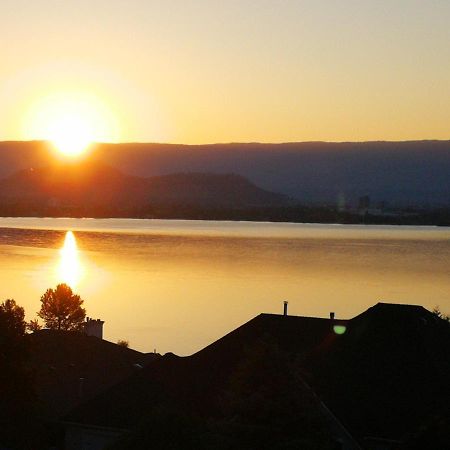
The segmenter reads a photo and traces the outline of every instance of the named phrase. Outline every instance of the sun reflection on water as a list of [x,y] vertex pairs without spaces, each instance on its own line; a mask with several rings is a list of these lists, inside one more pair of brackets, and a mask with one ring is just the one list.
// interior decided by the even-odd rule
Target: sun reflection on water
[[68,284],[70,287],[75,288],[79,282],[82,276],[82,266],[80,262],[78,249],[75,237],[72,231],[67,231],[65,237],[64,244],[60,251],[60,260],[58,270],[59,281]]

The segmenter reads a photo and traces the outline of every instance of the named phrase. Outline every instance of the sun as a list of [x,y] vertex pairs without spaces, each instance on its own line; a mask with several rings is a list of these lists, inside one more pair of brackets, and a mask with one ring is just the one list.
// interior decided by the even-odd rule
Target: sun
[[32,105],[28,114],[26,134],[35,138],[50,141],[59,153],[67,157],[77,157],[87,150],[93,142],[117,142],[117,126],[111,112],[103,102],[93,94],[84,92],[64,92],[49,95],[42,97]]
[[94,134],[90,126],[83,118],[76,115],[66,114],[68,115],[63,115],[50,125],[49,128],[48,138],[59,151],[68,156],[77,156],[87,149],[94,139]]

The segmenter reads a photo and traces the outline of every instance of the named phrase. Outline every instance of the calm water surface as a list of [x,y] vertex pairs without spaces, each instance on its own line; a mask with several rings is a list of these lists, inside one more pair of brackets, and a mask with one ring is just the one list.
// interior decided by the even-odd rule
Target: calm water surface
[[327,316],[333,310],[340,317],[352,317],[379,301],[420,304],[428,308],[439,305],[443,311],[450,312],[450,229],[430,227],[394,227],[282,224],[235,222],[104,219],[0,219],[0,299],[13,298],[26,309],[27,317],[33,318],[41,305],[39,299],[45,289],[63,281],[69,283],[84,298],[88,316],[105,320],[104,336],[109,340],[128,339],[131,347],[144,351],[172,352],[184,355],[196,351],[261,312],[281,312],[283,300],[289,300],[289,313],[299,315]]

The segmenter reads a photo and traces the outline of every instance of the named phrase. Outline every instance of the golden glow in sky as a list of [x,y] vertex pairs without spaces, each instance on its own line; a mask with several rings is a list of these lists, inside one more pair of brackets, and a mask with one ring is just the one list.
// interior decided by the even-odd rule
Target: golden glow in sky
[[25,122],[25,127],[29,136],[37,136],[41,139],[51,141],[57,150],[68,156],[75,156],[85,151],[92,142],[113,142],[117,140],[117,127],[110,111],[97,97],[84,92],[64,92],[56,94],[44,96],[34,103],[29,110]]
[[[192,144],[221,142],[354,141],[377,140],[450,139],[450,57],[450,2],[417,0],[342,0],[230,1],[210,0],[136,1],[79,0],[75,2],[56,2],[52,0],[0,1],[2,57],[0,68],[0,140],[52,139],[67,152],[77,152],[90,140],[114,142],[167,142]],[[48,101],[56,92],[69,93],[70,101]]]
[[59,282],[63,282],[69,285],[72,289],[76,287],[80,280],[82,275],[82,266],[79,259],[79,254],[75,237],[72,231],[67,231],[66,234],[64,244],[60,252],[60,260],[58,270]]

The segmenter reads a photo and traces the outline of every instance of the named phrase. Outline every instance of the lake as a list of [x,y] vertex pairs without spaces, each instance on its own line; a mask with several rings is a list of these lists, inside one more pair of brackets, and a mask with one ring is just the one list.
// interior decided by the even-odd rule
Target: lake
[[0,218],[0,299],[13,298],[25,308],[28,320],[33,318],[40,307],[40,297],[46,289],[66,281],[85,301],[88,317],[104,319],[104,338],[111,341],[127,339],[131,347],[143,351],[172,352],[182,355],[191,354],[262,312],[282,313],[284,299],[289,301],[289,314],[327,317],[332,310],[338,318],[353,317],[379,301],[419,304],[431,309],[438,304],[443,312],[450,312],[450,228],[420,227],[319,225],[274,223],[118,219],[60,219]]

